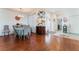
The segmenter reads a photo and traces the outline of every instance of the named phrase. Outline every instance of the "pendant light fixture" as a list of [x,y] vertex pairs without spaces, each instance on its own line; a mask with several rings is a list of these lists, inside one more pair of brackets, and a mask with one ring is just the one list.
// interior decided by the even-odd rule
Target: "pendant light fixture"
[[20,14],[16,15],[15,18],[18,22],[21,18],[25,17],[20,13],[22,12],[22,8],[19,8],[19,10]]

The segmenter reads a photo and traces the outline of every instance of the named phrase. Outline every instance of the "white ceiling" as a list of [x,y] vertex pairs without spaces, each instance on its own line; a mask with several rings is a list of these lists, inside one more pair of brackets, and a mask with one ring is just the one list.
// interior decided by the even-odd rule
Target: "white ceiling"
[[70,15],[68,16],[79,14],[79,8],[21,8],[21,11],[20,8],[9,8],[12,10],[20,12],[26,13],[30,15],[34,14],[40,10],[43,10],[47,12],[47,13],[59,15]]

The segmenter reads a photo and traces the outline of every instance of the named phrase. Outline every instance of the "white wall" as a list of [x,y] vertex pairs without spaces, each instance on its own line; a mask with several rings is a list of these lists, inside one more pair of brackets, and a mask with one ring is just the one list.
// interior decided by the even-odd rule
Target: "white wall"
[[71,30],[70,32],[73,33],[79,34],[79,16],[72,16],[74,17],[70,17]]
[[[14,16],[18,14],[18,12],[11,11],[7,9],[0,9],[0,36],[3,35],[3,29],[4,25],[9,25],[10,27],[11,34],[13,32],[13,28],[12,25],[16,24],[17,21],[16,21],[14,17],[16,17]],[[24,17],[21,21],[21,23],[27,24],[27,17],[28,19],[27,15],[23,14],[24,16]]]
[[[79,23],[79,9],[73,8],[48,8],[47,11],[49,11],[55,13],[53,12],[58,12],[59,14],[59,12],[63,14],[62,17],[65,17],[63,16],[68,17],[68,21],[67,24],[70,25],[71,25],[71,26],[70,30],[68,30],[68,33],[70,31],[71,33],[79,33],[79,26],[77,26]],[[49,16],[50,15],[46,16],[46,20],[47,18],[46,22],[47,21],[47,29],[50,31],[55,31],[57,27],[57,24],[56,23],[52,21],[53,19],[53,15],[52,14],[50,18]],[[34,16],[30,16],[29,19],[29,23],[33,28],[32,27],[34,33],[36,29],[36,23],[37,15],[32,15]],[[49,18],[50,19],[52,20],[49,22],[48,22]],[[73,18],[74,15],[78,15],[74,17]],[[49,25],[51,25],[52,23],[52,26]],[[48,23],[49,23],[51,23],[49,24]],[[54,23],[55,23],[55,24],[54,25]]]
[[[35,33],[36,32],[37,20],[38,20],[38,16],[35,14],[35,15],[29,16],[29,25],[32,27],[32,30]],[[48,32],[48,31],[52,31],[53,29],[50,28],[51,26],[50,26],[51,24],[50,24],[51,22],[50,20],[51,18],[49,17],[49,15],[45,15],[46,17],[45,17],[45,26],[46,26],[46,32]],[[54,26],[52,25],[52,26]],[[53,21],[52,22],[53,22]],[[52,23],[53,24],[53,23]]]
[[63,13],[67,16],[68,16],[68,20],[69,20],[68,24],[71,26],[70,31],[72,33],[79,34],[79,8],[75,9],[77,8],[72,8],[74,9],[70,9]]
[[[13,32],[13,28],[12,25],[14,25],[18,22],[15,20],[15,16],[19,13],[18,12],[7,9],[0,9],[0,36],[3,35],[3,29],[4,25],[9,25],[10,27],[11,34]],[[35,34],[36,30],[36,25],[37,25],[36,21],[38,16],[36,14],[34,15],[28,16],[30,15],[24,14],[23,13],[24,17],[21,21],[20,19],[20,22],[27,25],[28,23],[32,28],[32,30]],[[50,30],[49,26],[50,27],[49,21],[48,23],[49,18],[46,18],[47,22],[45,23],[48,24],[46,28],[48,30]],[[47,19],[48,19],[48,20],[47,21]]]
[[34,16],[29,16],[29,21],[28,19],[29,24],[32,28],[32,32],[34,32],[35,34],[36,30],[36,28],[37,22],[36,24],[37,16],[38,15],[32,15]]
[[[71,30],[70,28],[71,33],[79,33],[79,25],[78,27],[79,21],[79,9],[63,9],[65,8],[61,9],[56,9],[50,8],[52,9],[48,9],[48,11],[53,11],[51,12],[58,11],[63,13],[63,16],[65,16],[69,17],[69,21],[71,25]],[[11,33],[13,30],[12,25],[16,24],[17,21],[15,20],[14,16],[18,14],[19,13],[8,9],[0,9],[0,36],[4,34],[2,33],[3,29],[4,24],[5,25],[9,25],[10,27]],[[36,26],[37,24],[36,23],[37,15],[28,16],[27,14],[24,14],[23,13],[24,17],[20,22],[24,24],[29,24],[32,28],[33,32],[36,32]],[[46,18],[47,22],[49,23],[51,22],[48,22],[48,20],[51,19],[53,20],[54,19],[48,16],[46,16]],[[51,30],[49,31],[54,30],[48,27],[51,27],[50,24],[49,24],[47,25],[47,29]],[[78,15],[76,16],[73,15]],[[52,21],[52,23],[53,23],[53,22]],[[52,28],[53,28],[53,27],[52,26]]]
[[[57,9],[53,9],[58,12],[58,11],[63,13],[63,18],[64,16],[69,18],[68,19],[67,25],[72,27],[70,29],[69,31],[72,33],[79,34],[79,8],[59,8]],[[52,10],[52,9],[51,8],[51,10]]]

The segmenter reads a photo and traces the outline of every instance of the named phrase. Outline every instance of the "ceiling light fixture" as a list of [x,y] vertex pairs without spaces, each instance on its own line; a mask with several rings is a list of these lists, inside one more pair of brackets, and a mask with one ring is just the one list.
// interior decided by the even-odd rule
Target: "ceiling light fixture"
[[20,19],[24,17],[21,13],[22,9],[23,8],[19,8],[19,10],[20,14],[16,15],[15,18],[15,19],[19,21]]

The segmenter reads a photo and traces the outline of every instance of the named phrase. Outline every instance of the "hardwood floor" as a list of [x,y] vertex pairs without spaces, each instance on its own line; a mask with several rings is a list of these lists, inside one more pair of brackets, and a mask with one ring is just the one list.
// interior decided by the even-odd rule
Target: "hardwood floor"
[[75,40],[64,38],[61,36],[57,37],[59,36],[54,36],[53,34],[41,35],[31,34],[33,35],[29,38],[31,39],[27,39],[23,40],[17,39],[12,35],[11,34],[8,38],[8,36],[4,37],[0,37],[0,51],[72,51],[77,50],[78,52],[79,48],[79,41],[77,40]]

